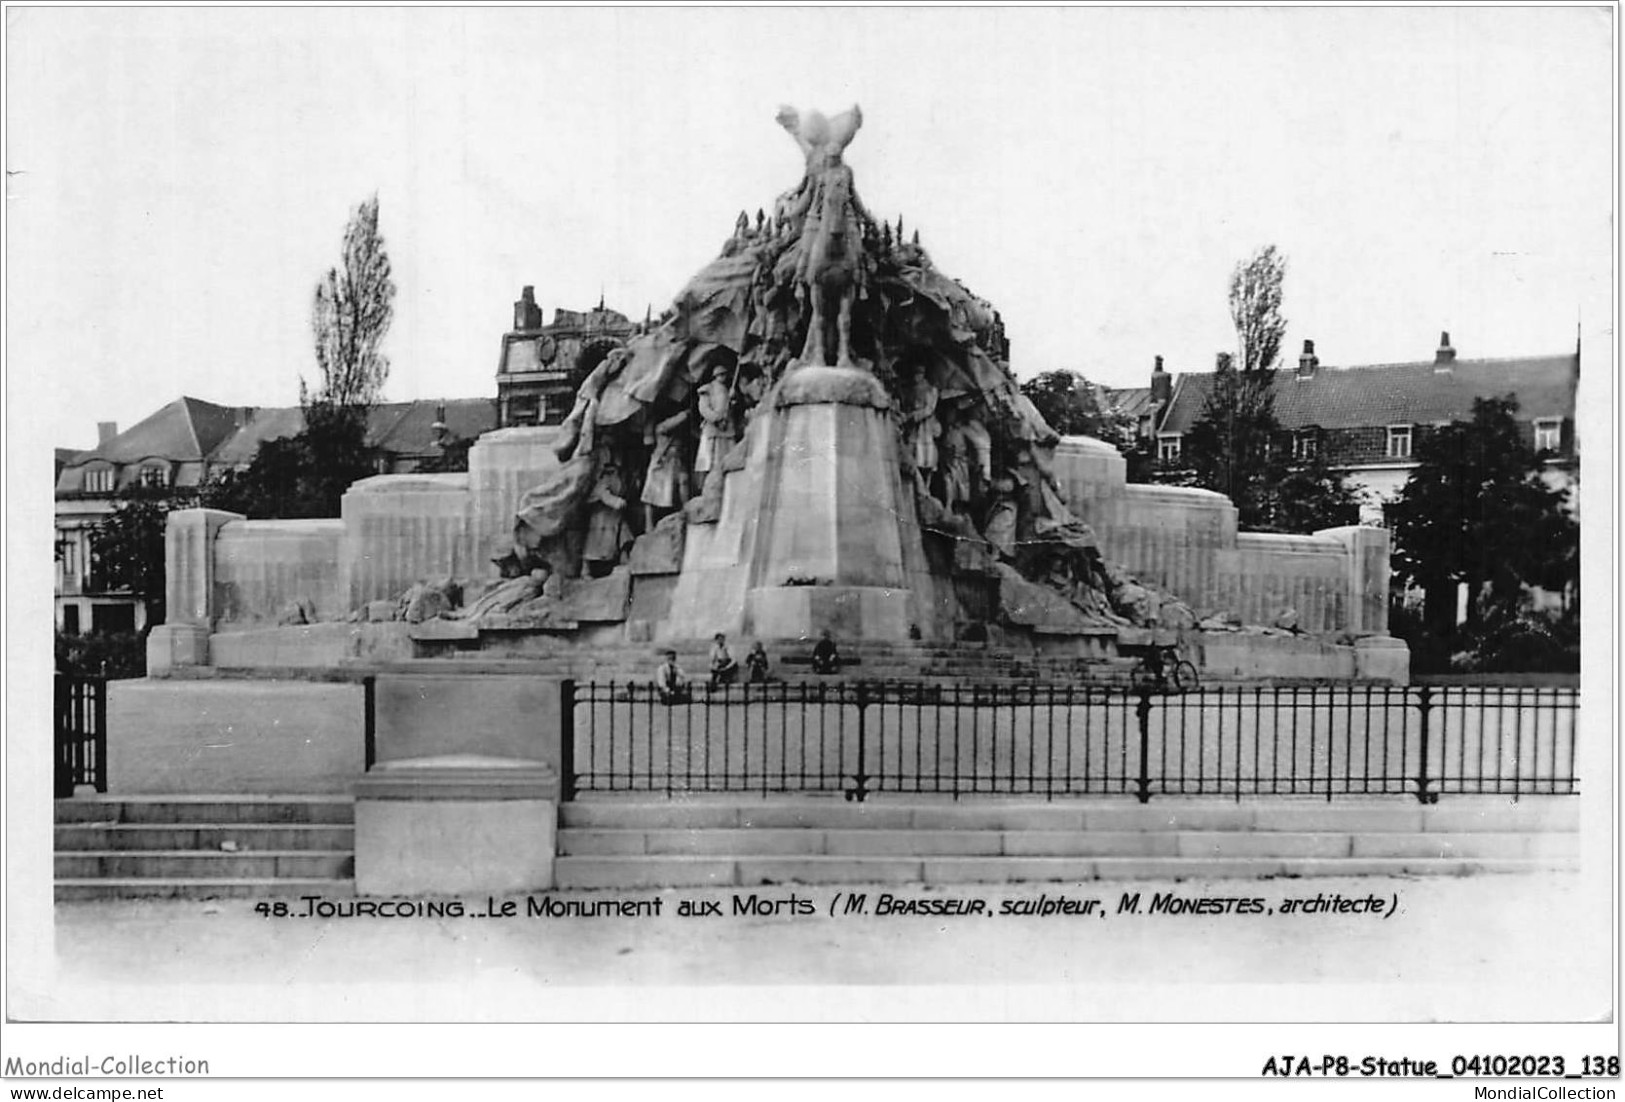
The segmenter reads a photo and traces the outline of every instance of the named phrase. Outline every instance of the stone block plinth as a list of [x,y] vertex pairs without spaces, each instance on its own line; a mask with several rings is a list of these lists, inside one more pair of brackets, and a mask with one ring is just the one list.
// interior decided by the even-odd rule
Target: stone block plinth
[[206,625],[169,623],[154,627],[149,633],[146,645],[147,669],[149,676],[160,677],[167,676],[177,668],[207,666],[210,659],[209,641],[210,633]]
[[457,755],[525,762],[553,770],[556,784],[564,725],[562,681],[529,676],[448,672],[427,674],[378,674],[375,684],[376,760],[379,765]]
[[474,893],[514,893],[548,889],[554,885],[558,776],[552,769],[535,764],[469,754],[383,763],[357,781],[355,788],[355,882],[358,895],[452,895]]
[[1401,640],[1387,636],[1367,636],[1357,640],[1355,644],[1355,658],[1356,678],[1399,685],[1408,685],[1410,656],[1408,646]]

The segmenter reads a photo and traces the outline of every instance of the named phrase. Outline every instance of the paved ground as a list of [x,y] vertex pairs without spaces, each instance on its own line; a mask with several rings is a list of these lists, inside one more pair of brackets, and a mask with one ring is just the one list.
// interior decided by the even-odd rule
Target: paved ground
[[[1610,968],[1607,901],[1575,874],[1462,878],[1095,883],[945,889],[861,887],[872,913],[882,891],[907,899],[981,900],[994,912],[1006,901],[1099,899],[1107,916],[836,916],[828,914],[837,887],[772,887],[755,892],[761,900],[806,900],[813,915],[734,916],[735,902],[753,894],[744,889],[565,893],[533,897],[540,901],[662,900],[660,917],[525,917],[529,899],[515,896],[516,917],[262,918],[251,901],[75,903],[56,907],[54,959],[45,940],[32,980],[14,989],[13,1012],[26,1019],[113,1020],[1001,1020],[1540,1020],[1592,1018],[1607,1011]],[[1275,914],[1144,914],[1159,891],[1185,898],[1259,897]],[[1339,894],[1399,903],[1394,916],[1281,914],[1286,899]],[[679,918],[679,904],[719,903],[723,917]],[[1122,893],[1141,893],[1141,915],[1116,914]]]

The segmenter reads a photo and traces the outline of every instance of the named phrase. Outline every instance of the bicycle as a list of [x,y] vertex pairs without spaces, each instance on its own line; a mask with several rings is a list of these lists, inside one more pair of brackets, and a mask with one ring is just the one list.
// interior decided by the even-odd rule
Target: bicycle
[[1133,687],[1136,691],[1181,694],[1192,692],[1199,688],[1199,676],[1193,663],[1181,657],[1179,645],[1149,646],[1131,675]]

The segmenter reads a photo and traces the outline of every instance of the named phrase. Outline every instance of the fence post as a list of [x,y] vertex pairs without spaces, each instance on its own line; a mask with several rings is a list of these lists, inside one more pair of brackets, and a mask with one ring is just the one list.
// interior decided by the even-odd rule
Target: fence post
[[1420,748],[1418,774],[1416,780],[1418,801],[1424,804],[1432,804],[1437,803],[1439,792],[1429,792],[1428,763],[1430,747],[1430,716],[1432,705],[1432,691],[1430,686],[1422,686],[1419,692],[1418,705],[1420,716]]
[[368,675],[362,678],[364,697],[363,701],[364,715],[364,772],[370,772],[376,762],[376,675]]
[[867,707],[867,685],[863,682],[859,682],[854,687],[857,712],[857,762],[854,789],[846,793],[846,799],[860,802],[864,801],[868,793],[868,775],[866,769],[866,752],[867,734],[866,729]]
[[94,786],[98,793],[106,794],[108,790],[107,719],[107,681],[104,677],[94,684],[94,731],[93,738],[95,767]]
[[59,674],[55,676],[54,689],[53,757],[54,769],[54,797],[58,799],[72,797],[74,789],[69,753],[72,682],[65,675]]
[[[561,789],[561,801],[575,800],[577,793],[577,778],[575,766],[575,732],[574,721],[576,696],[575,683],[572,679],[563,679],[560,684],[560,705],[559,728],[560,733],[559,766]],[[669,759],[667,763],[668,781],[668,791],[670,786],[670,764]],[[613,700],[613,691],[609,694]]]
[[1149,760],[1149,720],[1152,708],[1151,701],[1151,689],[1145,688],[1140,691],[1140,700],[1135,709],[1139,728],[1139,765],[1137,799],[1142,804],[1148,803],[1150,795]]

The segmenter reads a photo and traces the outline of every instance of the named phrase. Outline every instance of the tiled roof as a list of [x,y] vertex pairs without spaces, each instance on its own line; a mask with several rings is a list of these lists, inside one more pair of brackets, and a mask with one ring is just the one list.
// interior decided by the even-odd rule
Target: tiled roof
[[432,454],[435,435],[433,427],[440,406],[444,404],[445,424],[451,436],[471,440],[498,427],[498,409],[495,399],[450,399],[442,401],[428,400],[391,404],[375,408],[369,424],[369,438],[373,445],[397,454]]
[[[147,459],[159,459],[184,465],[174,474],[178,485],[192,485],[200,479],[204,461],[216,466],[247,466],[263,441],[294,436],[305,428],[301,407],[224,407],[192,398],[182,398],[168,404],[123,433],[89,451],[57,455],[63,466],[58,478],[58,492],[77,492],[83,488],[83,469],[98,460],[126,467]],[[440,405],[445,406],[445,422],[452,435],[469,440],[497,427],[497,406],[494,399],[423,400],[379,405],[371,411],[368,428],[369,443],[397,455],[433,455],[434,425]],[[128,482],[136,478],[132,468],[120,482]]]
[[147,458],[160,458],[173,461],[200,460],[206,457],[205,443],[216,445],[233,424],[233,412],[229,409],[191,398],[182,397],[164,406],[129,429],[87,451],[81,452],[70,461],[70,466],[81,466],[98,460],[119,464],[134,463]]
[[301,407],[261,407],[251,409],[242,428],[225,440],[210,456],[211,462],[223,466],[245,466],[252,462],[259,446],[264,441],[294,436],[304,429],[304,420]]
[[1138,419],[1150,413],[1152,409],[1152,392],[1150,387],[1134,388],[1109,388],[1101,387],[1101,392],[1104,398],[1113,405],[1122,415]]
[[[1319,366],[1311,377],[1300,379],[1295,368],[1274,371],[1272,382],[1275,416],[1284,429],[1308,428],[1341,429],[1398,424],[1426,424],[1469,419],[1475,399],[1513,394],[1519,403],[1519,419],[1573,418],[1579,363],[1575,354],[1496,359],[1456,360],[1449,371],[1436,371],[1434,361],[1339,368]],[[1200,419],[1213,379],[1213,373],[1180,374],[1161,432],[1184,433]]]

